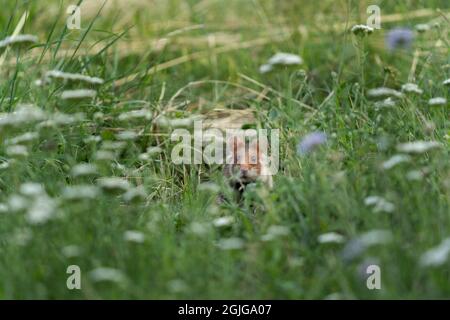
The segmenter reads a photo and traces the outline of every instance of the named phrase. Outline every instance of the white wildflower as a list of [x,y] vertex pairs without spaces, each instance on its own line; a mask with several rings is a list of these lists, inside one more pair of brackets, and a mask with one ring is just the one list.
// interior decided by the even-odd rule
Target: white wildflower
[[148,155],[150,154],[145,153],[141,153],[138,157],[139,160],[143,161],[147,161],[151,159],[152,158]]
[[318,240],[319,243],[343,243],[345,239],[344,236],[334,232],[329,232],[331,233],[327,233],[319,235]]
[[450,78],[445,80],[444,80],[442,84],[446,86],[450,86]]
[[192,127],[194,122],[194,121],[199,118],[197,116],[193,116],[185,118],[182,118],[170,119],[166,117],[162,116],[156,120],[156,122],[160,127],[165,128],[185,128]]
[[39,108],[33,105],[19,105],[14,112],[10,113],[0,113],[0,129],[3,127],[9,127],[7,126],[16,127],[21,126],[26,124],[30,124],[39,121],[44,120],[47,116],[45,112]]
[[43,122],[39,123],[38,128],[52,128],[58,126],[68,125],[76,123],[81,122],[85,119],[85,114],[81,112],[73,114],[73,115],[66,114],[64,113],[56,112],[52,114],[51,114],[48,120]]
[[273,65],[269,64],[264,64],[260,66],[259,71],[259,72],[263,74],[266,73],[267,73],[273,70]]
[[21,135],[13,138],[7,139],[5,140],[5,144],[8,145],[12,145],[26,143],[30,142],[37,139],[39,136],[40,135],[36,132],[28,132],[26,133]]
[[50,78],[60,79],[64,80],[75,81],[86,82],[91,84],[100,85],[104,83],[104,80],[100,78],[96,77],[85,76],[85,75],[73,73],[68,73],[57,70],[53,70],[46,72],[44,77],[47,79]]
[[28,148],[22,145],[11,145],[13,146],[8,146],[6,149],[6,154],[11,157],[27,157],[29,154],[27,149]]
[[441,97],[437,97],[433,98],[428,101],[428,105],[433,106],[445,105],[447,104],[447,100],[445,98]]
[[439,245],[427,251],[421,256],[420,261],[421,266],[428,267],[436,266],[440,266],[444,264],[447,260],[450,253],[450,238],[446,238],[448,239],[443,240]]
[[86,138],[82,141],[87,144],[92,143],[96,143],[102,141],[102,140],[101,136],[90,136]]
[[100,122],[104,120],[105,116],[103,112],[95,112],[93,116],[93,120],[99,122],[100,120]]
[[234,218],[231,216],[224,216],[226,217],[221,217],[216,219],[213,221],[213,225],[216,227],[223,227],[232,225],[234,222]]
[[401,88],[402,92],[413,93],[419,94],[419,95],[423,93],[423,90],[419,88],[417,84],[411,83],[407,83],[403,85],[402,86]]
[[244,242],[242,239],[233,237],[231,238],[221,239],[218,243],[218,247],[223,250],[237,250],[243,248],[244,244]]
[[294,54],[279,52],[278,52],[270,58],[266,64],[261,65],[259,69],[260,73],[266,73],[271,71],[275,65],[299,65],[303,63],[303,59],[299,56]]
[[139,159],[145,161],[145,160],[149,160],[156,155],[157,155],[163,152],[163,149],[159,147],[148,147],[145,153],[143,153],[139,155]]
[[8,169],[10,166],[10,161],[1,161],[0,164],[0,170]]
[[138,119],[150,120],[152,117],[152,113],[149,109],[145,108],[141,108],[143,109],[129,111],[121,114],[119,115],[118,119],[122,121],[126,121]]
[[122,141],[104,141],[102,145],[102,149],[112,151],[119,151],[123,149],[126,145],[126,143]]
[[378,88],[374,88],[367,91],[368,96],[371,97],[377,98],[380,97],[392,97],[399,98],[403,97],[403,94],[400,92],[396,90],[389,88],[384,87],[380,87]]
[[327,295],[322,299],[324,300],[346,300],[344,294],[339,292],[334,292]]
[[438,148],[442,145],[438,142],[434,141],[423,141],[417,140],[419,141],[407,142],[409,143],[404,143],[397,145],[397,149],[399,152],[412,153],[418,153],[418,154],[426,152],[432,149]]
[[98,160],[106,161],[110,161],[114,160],[115,156],[115,155],[113,152],[105,150],[100,150],[95,153],[95,159]]
[[278,225],[272,225],[268,228],[267,233],[278,236],[285,236],[290,234],[290,231],[289,227]]
[[38,38],[37,36],[24,34],[25,35],[20,35],[10,36],[2,40],[0,40],[0,49],[5,47],[14,45],[19,44],[34,44],[38,42]]
[[390,213],[394,211],[395,209],[395,205],[383,198],[378,196],[370,196],[366,198],[365,197],[364,203],[366,206],[370,206],[373,207],[373,211],[376,212],[386,212]]
[[67,125],[79,122],[81,122],[86,119],[84,118],[86,117],[85,113],[81,112],[76,113],[72,114],[67,114],[58,112],[52,115],[52,120],[58,125]]
[[138,135],[136,132],[132,131],[123,131],[121,132],[120,132],[115,135],[116,139],[124,141],[131,141],[135,140],[138,136]]
[[430,25],[428,24],[417,24],[415,27],[416,31],[420,33],[422,33],[428,31],[430,29]]
[[276,238],[277,238],[289,235],[290,231],[291,230],[287,227],[278,225],[273,225],[269,227],[266,234],[264,234],[261,238],[262,241],[270,241]]
[[209,232],[209,226],[204,223],[194,222],[190,224],[189,229],[191,233],[201,236],[207,234],[208,230]]
[[148,147],[146,151],[146,153],[152,156],[158,154],[159,154],[163,152],[163,149],[159,147],[155,146],[157,147]]
[[34,199],[27,211],[27,219],[29,223],[36,224],[41,224],[47,222],[56,212],[56,204],[54,200],[46,195],[40,195]]
[[74,186],[67,186],[64,190],[62,194],[62,197],[67,200],[75,200],[92,199],[96,199],[101,191],[96,186],[88,185],[76,185]]
[[376,245],[386,244],[392,241],[392,233],[387,230],[379,230],[375,229],[367,232],[353,239],[347,243],[342,253],[342,257],[346,260],[350,260],[360,255],[370,247]]
[[124,233],[124,240],[131,242],[139,243],[143,243],[145,239],[145,237],[143,233],[138,231],[133,230],[129,230]]
[[97,95],[97,91],[89,89],[79,89],[77,90],[66,90],[62,92],[60,97],[64,100],[71,100],[89,98],[93,98]]
[[368,246],[370,246],[380,244],[384,244],[388,243],[392,241],[392,234],[390,231],[386,230],[380,230],[376,229],[365,233],[359,238],[362,242]]
[[123,196],[123,199],[127,202],[131,202],[139,200],[145,200],[147,196],[147,194],[143,186],[137,186],[139,187],[132,188],[127,191]]
[[374,28],[371,27],[366,25],[358,24],[360,25],[355,25],[351,28],[351,32],[356,35],[366,35],[370,34],[374,32]]
[[389,97],[385,99],[384,100],[375,102],[375,107],[379,109],[384,108],[392,108],[396,106],[396,102],[390,97]]
[[20,187],[20,192],[21,194],[26,196],[33,197],[39,196],[45,194],[45,189],[43,185],[38,183],[30,182],[26,182],[28,183],[23,183]]
[[299,65],[303,63],[303,59],[299,56],[294,54],[280,52],[278,53],[277,53],[268,60],[268,64],[273,65]]
[[12,212],[16,212],[25,210],[28,206],[29,201],[28,200],[28,199],[22,196],[16,194],[12,194],[8,199],[7,205],[10,211]]
[[412,170],[408,172],[407,171],[406,177],[408,180],[413,181],[418,181],[422,180],[426,173],[420,170]]
[[99,178],[97,182],[100,187],[106,191],[113,192],[125,192],[129,190],[131,186],[129,182],[126,180],[122,178],[116,177],[107,177],[105,178]]
[[9,209],[8,205],[4,204],[5,203],[0,203],[0,213],[6,213],[10,210]]
[[89,272],[89,276],[93,282],[102,282],[107,281],[119,283],[122,283],[126,281],[126,278],[122,271],[118,270],[119,269],[101,267],[93,270]]
[[399,154],[392,156],[391,158],[386,161],[382,163],[382,168],[386,170],[388,170],[401,163],[405,162],[409,162],[411,159],[411,157],[407,155]]
[[46,81],[43,81],[42,79],[38,79],[34,81],[34,85],[38,87],[42,87],[45,83],[46,85]]
[[97,167],[95,164],[85,163],[81,163],[76,165],[71,169],[71,174],[73,177],[90,176],[98,174]]

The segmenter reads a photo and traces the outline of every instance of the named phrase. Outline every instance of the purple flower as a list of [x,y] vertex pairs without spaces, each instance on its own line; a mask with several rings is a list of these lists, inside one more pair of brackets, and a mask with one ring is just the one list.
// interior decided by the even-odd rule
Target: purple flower
[[315,149],[316,147],[325,143],[326,143],[327,139],[327,135],[323,132],[316,132],[318,131],[307,134],[307,135],[302,139],[298,146],[298,154],[303,155],[308,153]]
[[414,39],[414,32],[411,30],[407,28],[396,28],[391,30],[387,33],[387,34],[385,38],[385,43],[388,49],[392,51],[393,50],[405,48],[410,48],[412,43]]

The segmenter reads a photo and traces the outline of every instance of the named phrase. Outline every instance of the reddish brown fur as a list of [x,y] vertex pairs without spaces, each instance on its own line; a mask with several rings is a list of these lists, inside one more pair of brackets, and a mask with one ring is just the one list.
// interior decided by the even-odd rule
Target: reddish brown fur
[[[260,152],[259,143],[251,143],[247,149],[246,144],[242,139],[233,139],[233,155],[234,159],[233,164],[237,164],[241,172],[252,171],[256,172],[257,176],[261,174],[261,162],[262,156]],[[256,161],[251,161],[252,156],[257,158]],[[241,157],[243,153],[244,159],[238,158],[240,155]]]
[[264,175],[267,171],[265,165],[262,161],[264,156],[261,151],[260,146],[257,140],[253,140],[246,148],[245,140],[239,137],[233,137],[231,142],[231,149],[233,160],[233,164],[225,164],[224,171],[225,176],[229,177],[232,186],[242,191],[246,184],[252,183],[260,180],[265,183],[270,189],[272,186],[272,178],[268,175]]

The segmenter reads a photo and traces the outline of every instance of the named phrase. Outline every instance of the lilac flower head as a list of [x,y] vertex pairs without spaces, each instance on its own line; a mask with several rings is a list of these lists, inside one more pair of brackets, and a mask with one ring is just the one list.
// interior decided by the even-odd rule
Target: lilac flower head
[[298,146],[297,150],[300,155],[304,155],[312,151],[318,146],[323,144],[327,142],[327,137],[326,133],[317,131],[308,134],[302,139]]
[[396,28],[391,30],[386,34],[385,41],[387,48],[392,51],[393,50],[405,48],[410,48],[412,43],[414,39],[414,32],[411,30],[407,28]]

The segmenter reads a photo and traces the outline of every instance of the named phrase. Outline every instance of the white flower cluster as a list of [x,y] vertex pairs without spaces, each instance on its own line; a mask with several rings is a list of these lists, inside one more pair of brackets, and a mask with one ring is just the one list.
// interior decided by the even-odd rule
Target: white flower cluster
[[259,68],[260,73],[265,73],[269,72],[273,70],[274,66],[281,65],[300,65],[303,63],[303,59],[299,56],[294,54],[288,53],[279,52],[270,58],[266,64],[261,65],[260,70]]
[[374,32],[374,28],[371,27],[366,25],[360,24],[358,25],[354,25],[351,29],[351,31],[353,34],[363,36],[368,35]]
[[35,44],[39,41],[37,36],[24,34],[25,35],[20,35],[10,36],[2,40],[0,40],[0,49],[8,47],[8,46],[21,45]]

